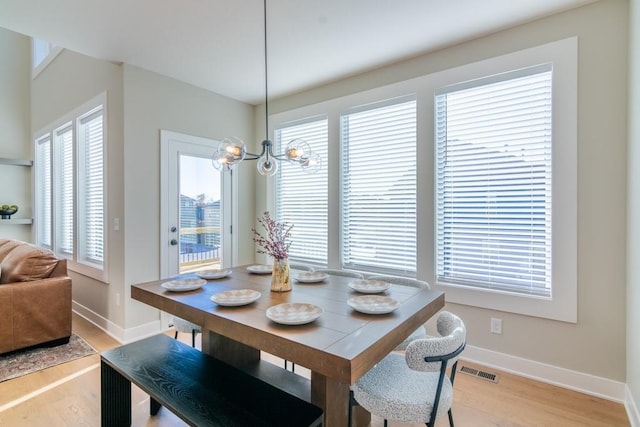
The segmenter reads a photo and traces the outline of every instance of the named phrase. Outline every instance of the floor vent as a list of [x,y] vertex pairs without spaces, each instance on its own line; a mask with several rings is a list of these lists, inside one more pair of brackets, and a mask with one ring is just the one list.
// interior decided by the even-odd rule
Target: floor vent
[[462,366],[459,371],[460,372],[469,375],[477,377],[494,383],[498,383],[498,374],[488,372],[465,366]]

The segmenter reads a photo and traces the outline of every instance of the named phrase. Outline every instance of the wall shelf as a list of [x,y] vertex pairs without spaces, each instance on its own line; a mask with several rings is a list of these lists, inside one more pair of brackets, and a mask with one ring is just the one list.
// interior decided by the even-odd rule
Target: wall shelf
[[33,223],[33,219],[29,218],[21,218],[19,219],[0,219],[0,225],[30,225]]
[[30,167],[34,164],[32,160],[21,159],[1,158],[0,156],[0,165],[8,165],[25,166]]

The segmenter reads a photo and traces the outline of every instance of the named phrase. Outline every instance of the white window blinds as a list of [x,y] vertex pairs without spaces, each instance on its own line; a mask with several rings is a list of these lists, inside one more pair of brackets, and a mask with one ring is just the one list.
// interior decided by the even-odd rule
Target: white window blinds
[[551,296],[551,236],[552,94],[552,72],[551,63],[447,87],[437,92],[435,96],[437,205],[436,256],[437,278],[439,282],[547,297]]
[[416,269],[416,100],[405,98],[354,110],[341,115],[342,163],[342,264],[344,268],[402,274],[415,273]]
[[36,205],[39,207],[36,210],[36,224],[37,242],[41,246],[52,250],[52,169],[52,160],[51,137],[48,135],[41,138],[36,141],[36,197]]
[[55,189],[54,193],[55,199],[54,205],[56,222],[55,231],[56,236],[54,249],[57,254],[64,257],[71,258],[73,254],[74,246],[74,165],[73,132],[71,122],[55,131],[54,136],[54,151],[56,158],[53,168]]
[[67,115],[41,133],[35,140],[35,236],[37,245],[51,249],[60,257],[67,259],[71,270],[104,282],[108,281],[105,256],[107,249],[105,183],[106,121],[106,94],[103,93]]
[[275,129],[275,142],[278,152],[283,152],[285,147],[291,140],[299,138],[307,142],[315,153],[320,155],[324,166],[315,174],[309,174],[294,165],[281,164],[278,173],[276,197],[276,218],[280,221],[284,221],[293,225],[290,252],[290,259],[295,261],[323,265],[327,265],[328,229],[328,174],[327,170],[328,140],[328,120],[324,118]]
[[80,173],[78,178],[79,182],[78,198],[79,202],[79,231],[79,262],[102,265],[104,254],[104,178],[103,169],[104,163],[103,110],[101,106],[95,110],[80,118],[78,125],[78,142],[80,157],[78,162]]

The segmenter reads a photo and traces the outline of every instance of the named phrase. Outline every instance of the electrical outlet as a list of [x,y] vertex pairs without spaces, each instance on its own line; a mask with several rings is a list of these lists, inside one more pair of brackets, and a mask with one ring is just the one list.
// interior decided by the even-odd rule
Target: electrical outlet
[[491,318],[490,332],[496,334],[502,334],[502,319],[496,318]]

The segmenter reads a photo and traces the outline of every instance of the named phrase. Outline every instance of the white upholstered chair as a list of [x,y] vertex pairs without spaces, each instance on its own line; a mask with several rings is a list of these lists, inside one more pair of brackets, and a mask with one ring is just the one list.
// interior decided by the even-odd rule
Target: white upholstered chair
[[359,279],[364,279],[364,275],[361,273],[355,271],[338,269],[321,268],[317,268],[313,271],[319,272],[323,272],[330,275],[347,277]]
[[[373,275],[368,277],[369,280],[379,280],[387,282],[391,284],[413,287],[423,289],[430,289],[429,284],[425,281],[411,278],[391,276]],[[427,338],[426,326],[424,324],[413,332],[400,344],[394,349],[398,351],[405,350],[410,343],[415,340]]]
[[[351,386],[349,409],[349,424],[351,426],[352,406],[360,405],[371,413],[384,419],[384,426],[387,427],[387,419],[405,423],[425,423],[428,427],[433,427],[438,416],[448,412],[450,426],[453,427],[452,405],[453,399],[453,386],[458,358],[466,344],[466,327],[458,316],[446,311],[440,313],[437,319],[437,331],[442,336],[416,340],[408,346],[405,353],[391,353],[382,360]],[[451,375],[447,377],[446,370],[451,365]]]
[[305,264],[293,263],[291,263],[289,264],[290,270],[307,271],[313,271],[313,267]]
[[178,317],[174,317],[173,322],[175,333],[174,339],[178,339],[178,332],[186,333],[190,333],[192,336],[192,347],[196,348],[195,347],[195,338],[197,334],[202,332],[202,328],[198,325]]

